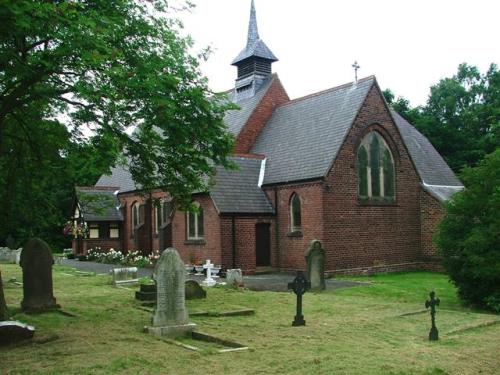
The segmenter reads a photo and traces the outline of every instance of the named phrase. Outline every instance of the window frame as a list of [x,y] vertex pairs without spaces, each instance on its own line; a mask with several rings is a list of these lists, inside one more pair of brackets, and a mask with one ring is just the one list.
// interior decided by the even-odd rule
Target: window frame
[[[371,130],[363,135],[360,142],[357,147],[356,154],[357,192],[359,202],[366,204],[394,204],[396,201],[396,168],[394,154],[389,144],[381,133],[376,130]],[[372,169],[373,165],[379,166],[376,172]],[[372,160],[375,154],[378,160]],[[374,177],[378,179],[378,183],[374,181]],[[376,150],[371,148],[376,146]],[[366,195],[361,193],[366,191]],[[392,173],[392,179],[389,178]],[[392,191],[391,195],[387,194]]]
[[[295,191],[290,198],[289,204],[290,226],[290,232],[294,233],[302,231],[302,219],[301,221],[302,213],[302,203],[299,195]],[[296,206],[293,205],[298,204],[298,212],[295,211]],[[297,218],[299,222],[297,226]]]
[[[200,204],[196,202],[195,204],[199,210],[197,212],[193,212],[189,211],[186,212],[186,237],[188,241],[193,241],[204,240],[204,214],[203,209]],[[194,234],[192,237],[191,233],[191,226],[190,222],[192,218],[194,226]],[[201,233],[199,232],[201,228]]]

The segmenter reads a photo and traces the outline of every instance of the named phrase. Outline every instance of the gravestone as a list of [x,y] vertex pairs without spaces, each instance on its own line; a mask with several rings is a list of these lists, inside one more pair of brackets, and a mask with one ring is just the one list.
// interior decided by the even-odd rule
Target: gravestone
[[0,321],[4,321],[8,319],[8,312],[4,295],[3,288],[1,273],[1,270],[0,273]]
[[227,284],[232,286],[233,285],[242,286],[243,284],[243,278],[241,269],[228,269],[226,273],[226,282]]
[[0,345],[7,345],[19,342],[20,341],[28,340],[33,338],[35,332],[35,328],[31,326],[21,323],[17,321],[4,321],[0,323]]
[[140,284],[140,290],[135,292],[135,297],[137,300],[144,301],[155,301],[156,299],[156,286],[153,284]]
[[302,271],[298,271],[296,277],[292,283],[288,283],[288,289],[290,289],[295,293],[297,297],[296,308],[296,313],[293,323],[292,321],[292,326],[305,326],[306,322],[302,313],[302,296],[306,291],[310,289],[311,283],[306,280]]
[[20,264],[23,270],[23,299],[21,303],[22,310],[26,312],[40,312],[57,308],[60,308],[53,294],[52,271],[52,266],[54,262],[51,250],[47,244],[39,238],[30,239],[22,251],[21,255]]
[[15,246],[15,239],[11,236],[13,235],[9,234],[6,240],[6,245],[9,249],[14,250]]
[[212,264],[210,260],[207,260],[203,267],[206,271],[206,279],[203,281],[202,282],[203,285],[207,287],[211,287],[215,285],[217,283],[216,282],[212,277],[212,269],[214,268],[214,264]]
[[152,321],[152,327],[146,327],[145,330],[151,334],[159,336],[165,336],[172,337],[186,335],[193,331],[196,325],[188,322],[188,315],[185,303],[185,267],[177,251],[173,248],[168,248],[162,253],[155,266],[153,277],[156,283],[157,293],[156,305]]
[[19,264],[20,259],[21,249],[16,250],[12,250],[7,247],[3,247],[1,248],[0,249],[0,263]]
[[112,276],[112,282],[114,286],[121,285],[136,284],[139,282],[138,277],[138,267],[126,267],[124,268],[113,268],[110,272]]
[[187,280],[185,283],[185,297],[187,300],[196,299],[201,299],[206,298],[206,292],[200,285],[197,281],[193,280]]
[[440,305],[440,298],[435,298],[435,292],[431,291],[429,297],[430,295],[430,299],[425,302],[425,307],[427,308],[431,307],[431,329],[429,333],[429,340],[433,341],[437,341],[439,338],[438,330],[435,324],[435,317],[436,311],[435,307]]
[[313,240],[305,254],[305,257],[307,265],[307,279],[310,281],[312,290],[324,290],[326,287],[324,274],[325,252],[320,241],[318,240]]

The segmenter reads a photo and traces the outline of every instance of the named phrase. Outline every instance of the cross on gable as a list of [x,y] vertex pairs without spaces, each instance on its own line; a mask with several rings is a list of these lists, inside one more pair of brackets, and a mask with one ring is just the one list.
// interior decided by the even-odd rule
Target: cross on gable
[[357,83],[358,81],[358,77],[357,72],[360,67],[360,66],[357,62],[356,60],[353,65],[352,63],[352,67],[354,68],[355,72],[355,82]]

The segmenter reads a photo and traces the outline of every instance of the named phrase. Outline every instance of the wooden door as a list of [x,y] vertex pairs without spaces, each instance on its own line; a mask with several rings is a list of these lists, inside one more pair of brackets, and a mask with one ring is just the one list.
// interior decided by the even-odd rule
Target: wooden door
[[271,243],[270,224],[262,223],[256,225],[256,264],[258,267],[263,266],[270,266],[271,252]]

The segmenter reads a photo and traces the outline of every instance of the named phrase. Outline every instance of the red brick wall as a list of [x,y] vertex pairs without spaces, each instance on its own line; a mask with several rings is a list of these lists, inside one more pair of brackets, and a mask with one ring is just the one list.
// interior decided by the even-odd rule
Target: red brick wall
[[99,247],[104,251],[108,251],[112,248],[115,250],[121,250],[121,243],[120,239],[84,239],[83,242],[83,254],[87,254],[88,250],[93,249],[91,248]]
[[262,130],[272,115],[275,107],[290,100],[279,79],[275,77],[268,90],[249,118],[247,122],[240,132],[236,139],[235,148],[234,153],[248,153]]
[[[245,274],[251,274],[255,272],[256,268],[256,225],[262,223],[266,223],[270,224],[270,228],[271,242],[270,246],[271,250],[271,267],[278,267],[277,261],[276,242],[275,221],[273,217],[265,216],[235,216],[235,222],[236,244],[236,258],[235,260],[236,268],[241,268]],[[221,234],[222,264],[223,268],[233,268],[233,261],[232,216],[223,216],[221,219]]]
[[174,213],[172,225],[173,239],[173,247],[178,250],[181,257],[185,263],[192,263],[192,257],[197,265],[203,263],[209,258],[214,264],[219,265],[222,263],[221,249],[221,232],[220,219],[212,200],[207,193],[204,195],[195,195],[194,200],[200,204],[204,211],[204,239],[201,241],[187,241],[187,232],[186,213],[182,211],[178,210]]
[[437,247],[433,241],[433,237],[442,218],[444,213],[441,203],[427,192],[421,189],[420,196],[421,243],[422,245],[422,256],[425,258],[435,257],[437,253]]
[[[277,216],[277,222],[279,226],[279,241],[276,256],[276,266],[285,269],[305,269],[305,261],[304,254],[313,239],[323,240],[323,203],[322,182],[310,182],[312,183],[292,184],[266,188],[266,192],[271,202],[275,205],[275,188],[276,190],[278,203]],[[298,194],[301,202],[301,234],[291,233],[290,202],[291,197],[294,193]]]
[[[420,185],[418,176],[407,151],[377,88],[374,86],[369,93],[343,145],[339,151],[333,166],[326,179],[323,197],[324,201],[324,246],[326,253],[325,270],[336,270],[406,263],[419,260],[421,252],[420,217]],[[356,167],[357,146],[370,127],[377,128],[391,148],[395,162],[396,184],[396,203],[389,205],[367,205],[358,203],[357,185],[358,183]]]

